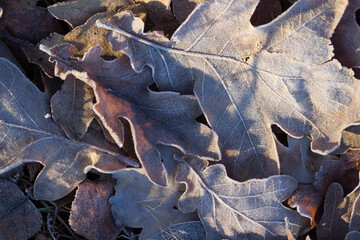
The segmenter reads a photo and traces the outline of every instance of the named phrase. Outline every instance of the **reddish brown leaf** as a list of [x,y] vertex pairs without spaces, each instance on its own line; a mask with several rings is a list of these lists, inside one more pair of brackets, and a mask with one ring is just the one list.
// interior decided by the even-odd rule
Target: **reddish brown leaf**
[[28,197],[25,197],[21,190],[17,186],[17,185],[7,180],[0,179],[0,239],[8,240],[7,239],[25,240],[37,233],[40,230],[42,222],[42,216],[32,202],[28,200]]
[[294,192],[292,196],[288,199],[288,203],[290,207],[294,208],[296,207],[298,212],[303,216],[310,218],[312,227],[316,227],[318,220],[316,217],[317,212],[322,202],[324,195],[325,194],[320,192],[316,189],[312,188],[307,188],[309,189],[299,189]]
[[72,205],[69,222],[73,230],[77,233],[91,240],[101,240],[114,239],[121,231],[116,225],[112,216],[111,207],[108,201],[110,197],[114,194],[114,183],[110,182],[101,182],[95,183],[89,180],[86,180],[80,184],[76,193],[75,199]]
[[100,57],[101,53],[101,46],[96,46],[90,49],[81,61],[70,61],[66,58],[62,58],[62,52],[68,52],[71,46],[65,45],[51,49],[55,54],[45,49],[56,62],[56,74],[64,79],[71,74],[90,85],[94,90],[97,102],[94,106],[94,110],[119,147],[123,147],[124,139],[123,125],[119,119],[120,117],[126,119],[130,124],[137,156],[152,180],[160,185],[166,185],[166,172],[160,160],[160,155],[156,147],[159,143],[178,147],[186,154],[200,155],[207,158],[219,159],[219,149],[217,143],[217,136],[206,125],[195,122],[195,118],[202,114],[194,96],[183,95],[173,92],[153,92],[148,88],[153,82],[150,68],[144,69],[141,74],[137,74],[131,67],[128,57],[123,56],[113,61],[106,61]]

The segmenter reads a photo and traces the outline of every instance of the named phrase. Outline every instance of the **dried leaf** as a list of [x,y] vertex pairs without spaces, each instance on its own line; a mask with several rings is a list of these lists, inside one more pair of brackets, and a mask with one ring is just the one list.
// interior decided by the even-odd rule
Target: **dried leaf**
[[68,138],[77,140],[82,138],[86,132],[95,115],[92,109],[93,107],[93,102],[94,94],[90,86],[89,86],[83,82],[78,80],[74,76],[70,76],[64,80],[66,81],[62,86],[61,91],[57,92],[51,99],[51,106],[52,116],[57,124],[62,127]]
[[34,44],[38,43],[42,39],[48,35],[52,32],[64,32],[59,22],[49,13],[47,9],[40,7],[36,6],[37,0],[14,0],[10,1],[6,0],[1,0],[0,5],[3,9],[3,15],[0,21],[0,26],[7,29],[12,35],[23,40],[29,41]]
[[343,130],[343,132],[341,142],[339,148],[334,151],[334,154],[342,154],[346,152],[350,149],[360,149],[360,126],[351,126]]
[[346,240],[356,240],[360,239],[360,232],[356,231],[352,231],[348,233],[347,232],[345,239]]
[[313,187],[314,186],[308,186],[307,188],[303,189],[297,189],[288,200],[287,202],[291,208],[297,208],[297,210],[300,214],[301,215],[310,219],[311,221],[311,227],[313,228],[317,226],[319,219],[318,215],[317,217],[318,210],[322,204],[325,193],[321,192]]
[[350,221],[349,230],[352,231],[359,231],[360,229],[360,195],[358,195],[355,200],[353,204],[353,207]]
[[201,116],[201,111],[194,97],[171,92],[153,92],[148,87],[153,83],[150,68],[144,69],[140,75],[133,71],[126,56],[121,57],[113,61],[106,61],[100,57],[101,53],[101,46],[96,46],[90,49],[80,61],[68,61],[65,56],[60,56],[72,46],[66,45],[51,49],[54,53],[47,50],[56,64],[56,75],[64,79],[70,74],[83,81],[93,88],[97,102],[93,109],[120,148],[123,146],[124,140],[123,125],[119,118],[126,119],[130,124],[137,156],[152,181],[164,186],[166,185],[166,172],[160,160],[160,155],[157,149],[157,144],[164,144],[178,147],[183,153],[199,155],[209,158],[219,159],[219,149],[217,143],[217,136],[206,126],[195,121],[196,117]]
[[34,186],[34,195],[36,199],[55,200],[60,198],[66,195],[70,192],[86,177],[86,173],[92,168],[96,168],[101,169],[101,166],[110,162],[117,166],[120,164],[124,167],[124,161],[129,161],[130,165],[134,161],[118,154],[99,148],[95,146],[70,140],[65,137],[60,127],[55,124],[49,115],[50,110],[48,104],[48,100],[44,93],[40,92],[12,63],[5,59],[0,58],[0,92],[1,96],[0,107],[0,174],[8,171],[24,163],[31,162],[41,162],[45,167],[36,179]]
[[168,172],[168,186],[165,187],[155,184],[148,178],[144,169],[125,169],[114,174],[113,177],[117,179],[116,192],[115,196],[110,198],[113,214],[117,225],[123,225],[136,228],[143,228],[139,239],[147,239],[152,236],[175,224],[195,220],[197,220],[195,213],[188,213],[184,214],[178,210],[177,203],[184,190],[184,185],[174,182],[176,163],[172,156],[175,153],[179,153],[179,151],[161,146],[160,148],[161,156],[164,160],[164,164]]
[[334,34],[331,40],[334,45],[334,49],[335,57],[344,65],[350,68],[350,67],[359,66],[360,64],[360,28],[356,20],[355,12],[360,8],[360,0],[349,0],[349,4],[346,9],[338,25],[335,30]]
[[183,23],[190,14],[197,6],[206,1],[207,0],[173,0],[172,3],[174,15],[177,20],[181,23]]
[[[93,46],[99,44],[103,49],[102,56],[106,58],[119,57],[124,53],[113,51],[109,45],[106,41],[105,35],[106,29],[98,28],[95,23],[97,19],[106,19],[114,15],[116,12],[109,11],[107,12],[101,12],[97,13],[92,16],[82,25],[78,26],[65,35],[54,34],[46,40],[41,43],[45,45],[50,48],[60,44],[69,43],[75,46],[78,50],[78,54],[83,55]],[[125,10],[130,10],[138,17],[144,20],[146,19],[146,11],[145,7],[141,4],[133,4],[131,5],[125,5],[120,9]],[[69,1],[67,4],[71,4]]]
[[29,201],[28,197],[25,197],[23,193],[16,184],[4,179],[0,179],[0,239],[7,239],[26,240],[37,233],[41,229],[42,221],[42,217],[40,213],[31,201]]
[[121,231],[116,225],[112,216],[111,207],[108,201],[110,197],[114,194],[114,185],[111,181],[95,183],[86,179],[84,182],[80,183],[73,203],[72,204],[69,221],[71,228],[77,233],[91,240],[106,240],[114,239]]
[[[122,13],[112,18],[110,22],[98,21],[98,26],[111,30],[108,39],[114,50],[122,50],[131,58],[133,67],[139,72],[145,64],[152,67],[156,84],[165,83],[167,89],[184,90],[176,86],[185,79],[190,82],[195,77],[194,92],[211,127],[219,135],[219,144],[222,151],[222,160],[229,171],[229,176],[238,180],[270,176],[278,173],[278,159],[270,125],[276,124],[288,134],[297,139],[309,133],[313,140],[310,148],[316,153],[327,154],[338,147],[343,129],[359,120],[359,93],[360,83],[354,78],[351,70],[342,67],[337,60],[332,59],[333,54],[329,39],[347,4],[347,0],[331,0],[321,1],[305,0],[297,2],[289,9],[269,24],[253,27],[250,23],[250,18],[256,7],[258,0],[238,1],[216,0],[201,4],[171,38],[170,42],[151,34],[143,34],[140,20],[136,19],[128,12]],[[177,74],[181,74],[181,78],[171,78]]]
[[55,4],[48,7],[49,12],[58,19],[64,20],[71,26],[74,28],[83,24],[92,16],[97,13],[102,12],[115,12],[119,8],[125,5],[130,5],[135,3],[131,0],[76,0],[74,1],[70,1],[60,2]]
[[349,220],[347,217],[352,211],[355,200],[359,194],[360,190],[360,185],[352,192],[343,199],[343,190],[340,184],[336,183],[332,183],[329,188],[326,194],[324,206],[324,212],[322,217],[317,228],[317,236],[319,240],[344,239],[346,235],[349,230]]
[[150,240],[167,240],[182,239],[201,240],[205,239],[206,235],[205,230],[201,223],[202,222],[188,222],[186,223],[182,223],[174,225],[166,229],[154,236],[149,239]]
[[346,187],[346,191],[350,189],[350,191],[356,187],[358,183],[358,171],[357,169],[360,163],[360,158],[359,151],[353,151],[346,152],[346,154],[341,155],[340,160],[327,160],[323,162],[319,170],[315,176],[316,181],[314,182],[314,186],[321,192],[325,193],[332,182],[338,182],[344,186],[342,187]]
[[338,159],[336,156],[328,155],[322,155],[312,152],[310,148],[311,140],[305,136],[300,139],[295,139],[289,136],[288,135],[287,139],[289,147],[286,147],[277,141],[276,142],[277,151],[279,156],[280,166],[280,173],[284,175],[289,175],[293,177],[298,181],[299,185],[307,185],[312,184],[315,180],[315,174],[319,169],[323,161],[327,160]]
[[180,183],[185,183],[187,187],[186,191],[179,200],[179,209],[185,213],[192,212],[197,210],[201,221],[206,231],[207,239],[286,239],[285,217],[289,218],[289,230],[296,236],[301,232],[308,222],[295,211],[285,207],[280,203],[291,196],[292,192],[297,188],[297,183],[295,179],[289,176],[273,176],[266,179],[255,180],[255,179],[240,183],[229,178],[226,174],[225,168],[222,164],[218,164],[207,167],[207,162],[194,157],[189,157],[184,160],[179,157],[175,158],[182,163],[178,167],[178,173],[175,180]]

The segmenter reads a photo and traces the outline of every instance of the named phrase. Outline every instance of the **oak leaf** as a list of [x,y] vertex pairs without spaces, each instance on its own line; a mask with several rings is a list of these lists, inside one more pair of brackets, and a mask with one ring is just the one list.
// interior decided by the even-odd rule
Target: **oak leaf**
[[229,176],[238,180],[271,176],[278,173],[279,164],[270,124],[276,124],[290,136],[296,139],[308,134],[312,137],[311,150],[321,154],[328,154],[339,146],[342,130],[360,119],[359,98],[360,82],[353,77],[353,72],[340,64],[333,56],[330,38],[347,5],[347,0],[304,0],[296,2],[292,7],[268,24],[256,27],[251,26],[250,19],[259,1],[253,0],[242,1],[214,0],[200,5],[178,29],[169,42],[152,34],[145,34],[139,20],[133,17],[132,13],[125,12],[115,16],[108,22],[98,20],[97,25],[110,30],[108,40],[114,50],[121,50],[131,58],[134,69],[139,72],[146,65],[151,66],[156,84],[164,82],[166,90],[185,91],[183,86],[186,80],[189,86],[195,81],[194,92],[211,127],[218,134],[223,163],[229,171]]
[[0,179],[0,225],[1,223],[0,232],[0,239],[9,239],[26,240],[37,233],[41,229],[42,221],[42,217],[40,213],[33,203],[29,200],[29,196],[25,196],[21,190],[16,184],[4,179]]
[[161,185],[166,185],[166,172],[160,160],[160,155],[157,149],[157,144],[163,144],[177,147],[187,154],[193,154],[216,160],[220,157],[216,134],[204,124],[197,123],[195,119],[202,114],[194,96],[180,94],[173,92],[154,92],[148,88],[153,82],[150,68],[146,68],[139,74],[132,70],[128,57],[123,56],[113,61],[106,61],[100,57],[101,53],[101,46],[95,46],[88,51],[81,60],[68,60],[71,54],[72,45],[64,45],[50,49],[42,48],[50,54],[52,60],[56,62],[56,75],[64,79],[71,74],[91,86],[95,92],[96,102],[93,108],[99,118],[119,147],[123,147],[124,141],[124,129],[119,117],[130,123],[136,154],[151,180]]
[[119,154],[82,142],[73,141],[66,138],[61,128],[56,125],[51,117],[47,98],[44,93],[40,92],[12,63],[5,59],[0,58],[0,135],[0,174],[8,171],[22,164],[29,162],[41,162],[45,167],[38,176],[34,185],[34,195],[36,199],[55,200],[60,198],[66,195],[74,189],[79,183],[85,179],[86,173],[92,168],[97,168],[99,171],[103,165],[113,165],[113,169],[107,169],[107,171],[116,170],[125,166],[124,161],[131,165],[137,166],[135,161]]
[[206,231],[206,239],[286,239],[285,216],[289,221],[289,228],[293,235],[298,236],[304,229],[308,222],[295,211],[291,209],[284,207],[281,203],[289,197],[297,187],[297,181],[293,178],[289,176],[274,176],[264,179],[255,179],[244,182],[238,182],[231,179],[227,176],[224,165],[218,164],[207,166],[208,162],[195,157],[185,157],[185,160],[176,155],[176,159],[181,163],[178,166],[178,173],[175,180],[180,183],[185,183],[187,188],[185,192],[179,200],[179,209],[185,213],[197,211],[201,221]]
[[124,169],[113,175],[117,182],[115,187],[116,195],[110,198],[110,202],[115,220],[117,225],[124,225],[135,228],[143,228],[139,239],[147,239],[161,232],[165,229],[176,224],[190,221],[197,220],[196,213],[182,213],[178,208],[178,200],[184,191],[184,186],[174,181],[177,162],[173,158],[173,154],[178,154],[182,152],[164,146],[160,146],[161,156],[168,172],[168,186],[164,187],[153,183],[148,177],[144,169]]

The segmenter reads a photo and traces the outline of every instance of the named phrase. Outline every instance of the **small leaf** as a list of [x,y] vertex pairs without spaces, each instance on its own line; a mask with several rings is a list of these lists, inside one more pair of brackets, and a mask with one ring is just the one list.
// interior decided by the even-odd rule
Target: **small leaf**
[[86,180],[79,184],[75,197],[75,199],[72,204],[69,221],[70,226],[74,231],[90,240],[107,240],[114,239],[121,231],[115,224],[115,222],[112,216],[111,207],[108,201],[110,197],[114,194],[114,184],[109,181],[105,182],[101,181],[96,183]]
[[307,224],[307,220],[303,218],[295,211],[284,207],[281,203],[291,196],[292,192],[297,188],[297,183],[295,179],[289,176],[273,176],[266,179],[255,179],[240,183],[229,178],[226,174],[225,166],[221,164],[217,164],[206,167],[206,162],[194,157],[188,157],[184,160],[179,157],[175,158],[182,163],[178,167],[178,173],[175,180],[180,183],[185,183],[187,187],[186,191],[179,200],[179,209],[185,213],[197,210],[201,221],[206,229],[207,235],[207,239],[242,239],[246,238],[253,239],[286,239],[285,217],[289,218],[289,229],[296,236],[300,233]]
[[94,94],[91,88],[83,82],[78,80],[72,76],[70,76],[64,81],[66,82],[62,85],[62,89],[55,94],[51,99],[51,106],[52,116],[57,124],[62,127],[68,138],[78,140],[82,138],[86,132],[89,126],[95,115],[93,111],[93,102]]
[[20,188],[16,184],[4,179],[0,179],[0,239],[7,239],[26,240],[37,233],[41,229],[42,221],[42,217],[40,213],[31,201],[29,201],[28,196],[26,198]]

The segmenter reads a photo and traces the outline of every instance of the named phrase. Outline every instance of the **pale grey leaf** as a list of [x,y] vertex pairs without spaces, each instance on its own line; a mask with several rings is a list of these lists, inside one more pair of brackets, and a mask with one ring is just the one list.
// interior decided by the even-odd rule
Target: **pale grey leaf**
[[179,200],[179,209],[183,212],[190,212],[197,211],[207,233],[207,239],[286,239],[287,234],[286,231],[285,216],[289,221],[288,228],[294,236],[298,235],[308,223],[308,220],[300,216],[297,212],[282,205],[283,201],[290,197],[293,192],[297,187],[297,181],[293,178],[289,176],[273,176],[266,179],[255,179],[244,182],[238,182],[231,179],[226,175],[225,167],[221,164],[217,164],[207,167],[207,162],[194,157],[188,157],[184,160],[179,157],[175,158],[182,163],[178,165],[178,173],[175,180],[180,183],[185,183],[187,187],[186,191]]
[[112,211],[117,225],[123,224],[129,227],[139,228],[143,228],[139,239],[147,239],[152,236],[161,232],[166,231],[165,229],[175,224],[190,221],[197,220],[196,214],[192,213],[182,213],[178,208],[178,200],[184,191],[184,186],[174,181],[176,166],[176,162],[171,155],[182,153],[175,149],[163,146],[159,146],[161,156],[164,160],[164,164],[168,172],[168,186],[164,187],[153,183],[148,177],[144,169],[125,169],[112,176],[117,179],[117,183],[115,187],[116,195],[110,198],[110,203],[112,206]]

